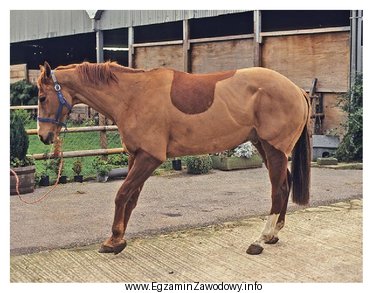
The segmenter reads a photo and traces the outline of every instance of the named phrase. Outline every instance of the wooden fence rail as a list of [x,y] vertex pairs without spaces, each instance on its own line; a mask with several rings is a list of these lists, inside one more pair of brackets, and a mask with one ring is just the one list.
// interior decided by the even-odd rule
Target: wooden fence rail
[[[66,158],[80,157],[91,156],[103,156],[115,154],[119,154],[125,152],[124,148],[114,148],[108,149],[103,147],[101,143],[101,148],[102,149],[69,151],[63,152],[63,157]],[[115,125],[103,125],[99,126],[74,127],[67,128],[66,133],[92,132],[99,131],[105,135],[106,131],[117,131],[118,127]],[[38,105],[25,105],[23,106],[11,106],[10,109],[13,110],[21,109],[26,110],[33,110],[37,109]],[[37,160],[41,160],[53,157],[55,155],[52,153],[46,154],[35,154],[31,155],[33,159]],[[29,129],[25,131],[29,135],[37,135],[38,132],[37,129]],[[73,107],[87,107],[83,104],[79,104]]]
[[[108,155],[117,154],[125,152],[124,148],[114,148],[108,149],[103,148],[101,149],[87,150],[69,151],[63,152],[63,157],[66,158],[80,157],[89,156],[101,156]],[[68,128],[67,133],[89,132],[102,131],[114,131],[118,130],[118,126],[112,125],[114,126],[96,126],[80,127],[76,127]],[[47,159],[45,158],[53,157],[53,152],[48,154],[32,154],[33,159],[38,160]],[[37,129],[30,129],[26,131],[28,135],[37,135]]]
[[[63,152],[63,157],[66,158],[82,157],[91,156],[101,156],[106,155],[119,154],[125,152],[125,148],[114,148],[110,149],[103,149],[87,150],[69,151]],[[52,158],[54,157],[54,153],[49,153],[47,154],[34,154],[33,153],[32,158],[36,160],[41,160],[45,159]]]
[[[38,105],[24,105],[20,106],[10,106],[10,110],[36,110],[38,109]],[[85,104],[79,103],[81,104],[78,104],[74,105],[74,109],[76,107],[80,108],[78,107],[86,107],[84,108],[89,107]]]
[[[114,131],[118,130],[118,127],[116,125],[108,126],[104,125],[106,126],[96,126],[78,127],[74,127],[68,128],[66,132],[69,133],[87,132],[104,131]],[[37,129],[28,129],[26,131],[28,135],[36,135],[37,133]]]

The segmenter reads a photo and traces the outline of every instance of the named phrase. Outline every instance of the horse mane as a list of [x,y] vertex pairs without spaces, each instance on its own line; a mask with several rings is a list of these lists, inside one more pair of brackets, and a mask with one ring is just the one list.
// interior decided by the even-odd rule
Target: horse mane
[[71,69],[76,69],[81,79],[85,82],[97,83],[101,83],[108,84],[113,81],[118,83],[118,79],[114,71],[128,73],[135,73],[146,72],[142,69],[134,69],[127,67],[122,66],[114,62],[109,61],[104,63],[94,63],[84,62],[80,64],[73,64],[65,66],[60,66],[56,68],[56,70]]

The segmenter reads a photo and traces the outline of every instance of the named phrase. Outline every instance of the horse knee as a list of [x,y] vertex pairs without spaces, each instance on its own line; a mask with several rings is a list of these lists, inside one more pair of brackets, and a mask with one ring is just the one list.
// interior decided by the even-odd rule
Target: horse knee
[[126,204],[129,200],[130,199],[131,191],[128,189],[126,189],[126,190],[122,192],[118,192],[115,199],[115,205],[118,206],[122,206]]
[[116,196],[115,201],[115,205],[118,206],[122,206],[124,205],[126,201],[125,194],[118,193]]
[[137,203],[138,196],[133,195],[128,201],[126,205],[126,209],[128,208],[132,210],[136,207]]

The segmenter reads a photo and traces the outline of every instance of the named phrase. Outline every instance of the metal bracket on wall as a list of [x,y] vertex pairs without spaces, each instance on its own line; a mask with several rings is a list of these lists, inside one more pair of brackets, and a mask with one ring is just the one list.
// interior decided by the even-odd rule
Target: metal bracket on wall
[[314,78],[310,89],[309,91],[309,95],[311,103],[312,110],[311,114],[311,118],[313,122],[313,134],[322,134],[323,128],[323,120],[325,116],[324,112],[323,111],[323,98],[322,93],[316,93],[317,81],[319,80],[316,78]]

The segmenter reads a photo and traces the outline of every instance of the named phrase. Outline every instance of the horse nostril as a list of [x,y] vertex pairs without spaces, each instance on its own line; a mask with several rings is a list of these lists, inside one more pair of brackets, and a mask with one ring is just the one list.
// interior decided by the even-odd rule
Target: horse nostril
[[54,138],[54,134],[53,132],[49,132],[46,138],[45,138],[41,135],[39,135],[40,140],[45,144],[48,145],[52,143],[53,143]]
[[46,143],[49,144],[53,143],[54,139],[54,133],[53,132],[49,132],[46,140]]

